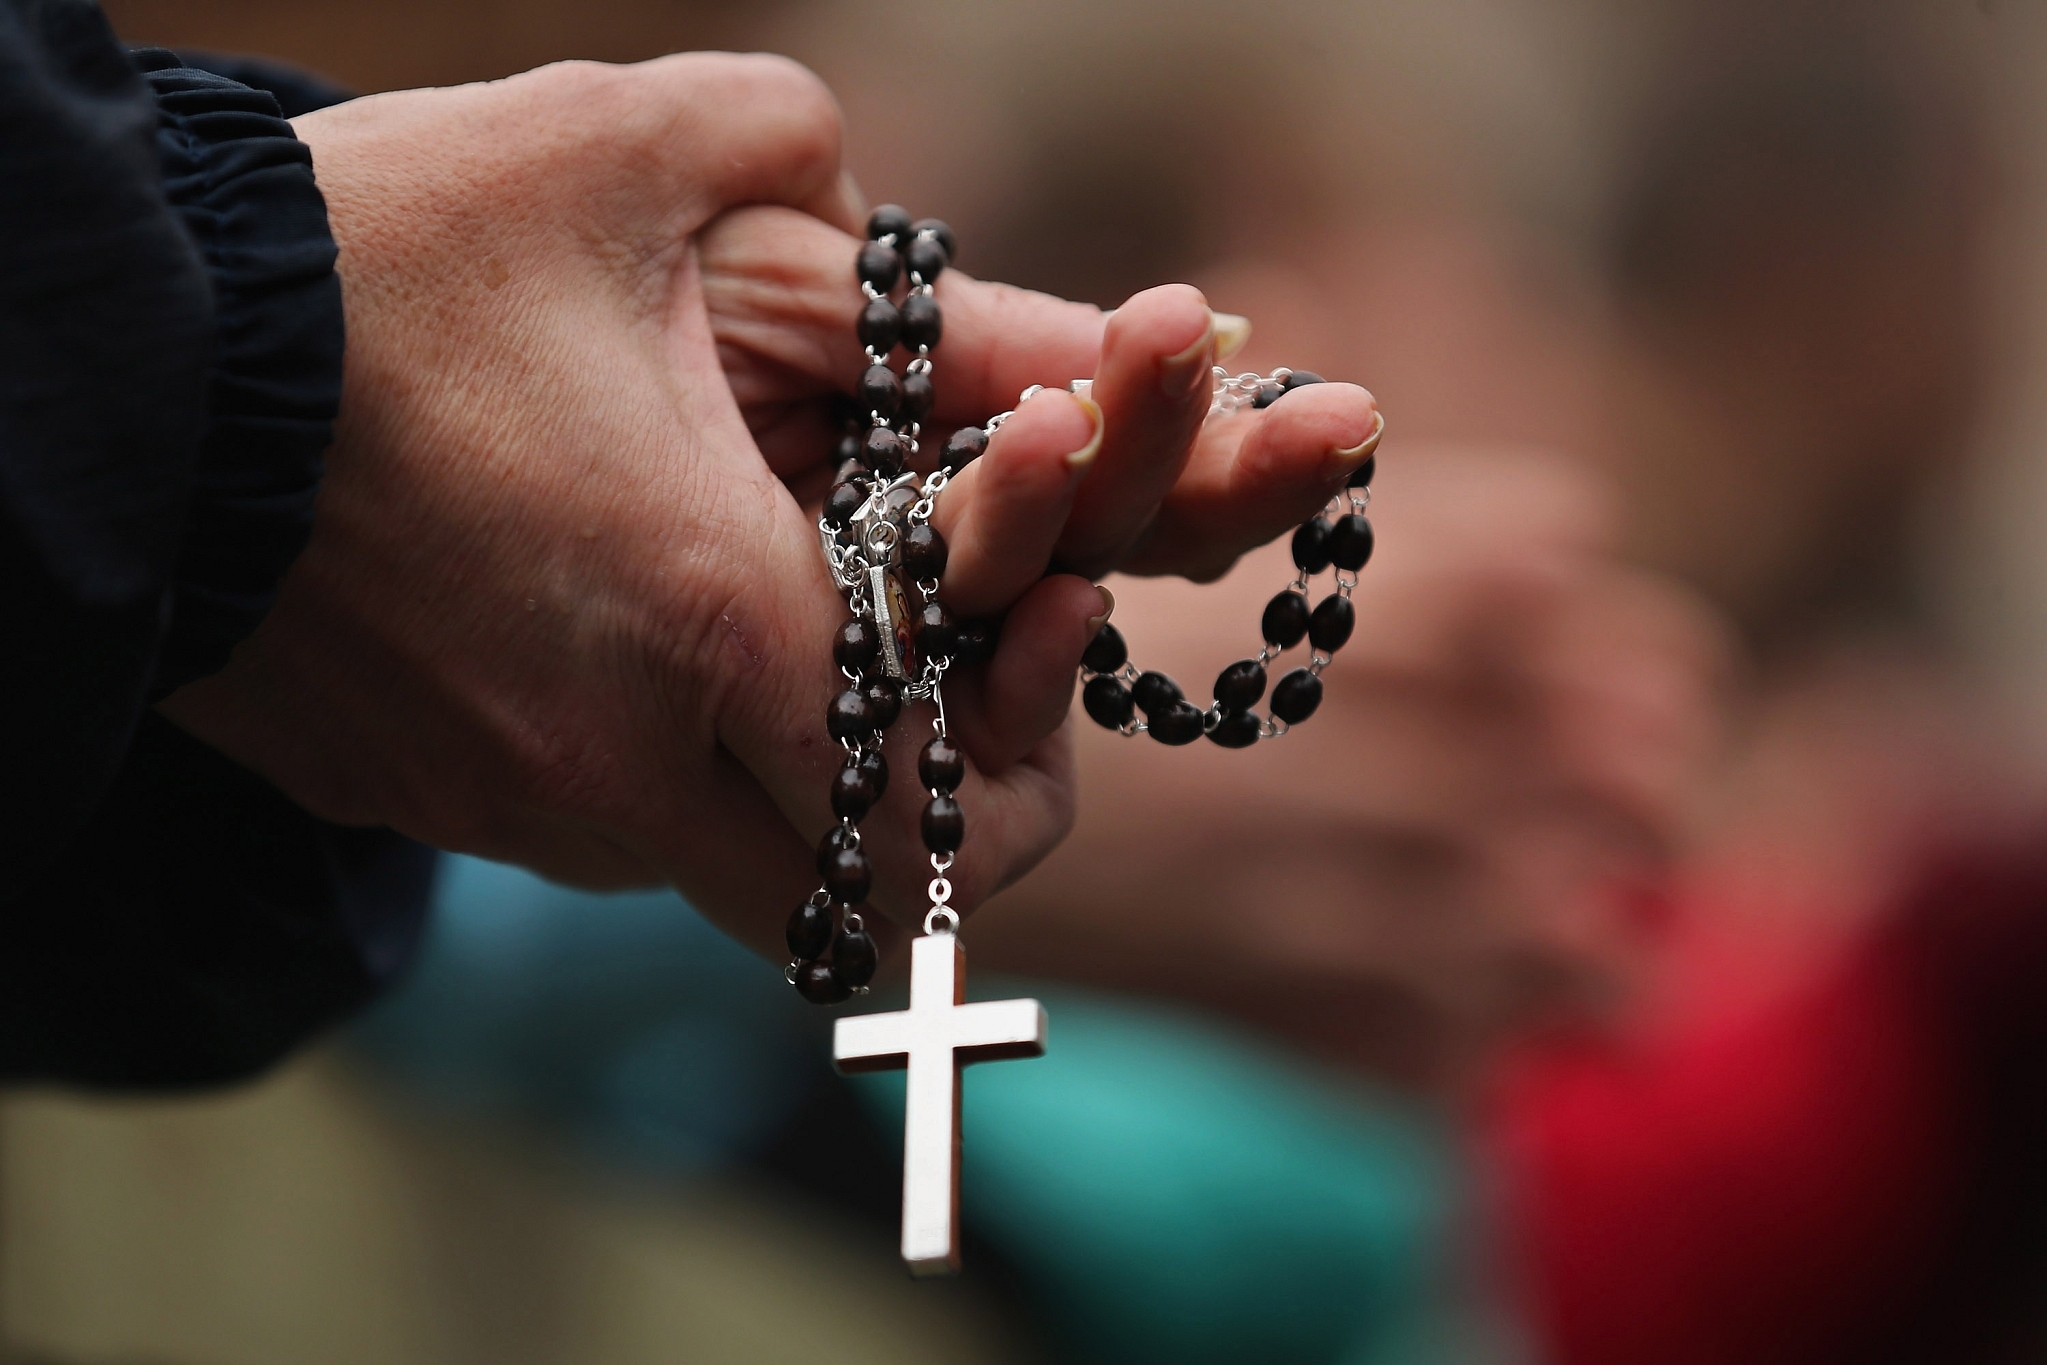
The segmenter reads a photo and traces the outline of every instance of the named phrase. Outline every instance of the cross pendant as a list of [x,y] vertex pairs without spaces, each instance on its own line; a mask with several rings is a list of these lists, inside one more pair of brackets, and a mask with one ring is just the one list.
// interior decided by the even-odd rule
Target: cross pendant
[[834,1062],[844,1074],[907,1069],[901,1255],[914,1276],[956,1274],[959,1268],[958,1202],[960,1141],[960,1068],[970,1062],[1040,1056],[1044,1051],[1048,1016],[1039,1001],[1028,999],[964,1004],[964,951],[955,933],[941,931],[912,940],[910,1003],[908,1010],[839,1018],[834,1029]]

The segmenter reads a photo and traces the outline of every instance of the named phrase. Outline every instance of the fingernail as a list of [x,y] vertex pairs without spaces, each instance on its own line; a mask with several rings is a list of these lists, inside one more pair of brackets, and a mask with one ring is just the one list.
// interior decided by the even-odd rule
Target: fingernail
[[1347,474],[1362,464],[1375,453],[1384,431],[1385,423],[1383,412],[1375,411],[1375,421],[1370,433],[1355,446],[1331,451],[1325,461],[1325,471],[1330,478]]
[[1074,399],[1087,414],[1092,424],[1092,435],[1084,446],[1066,456],[1065,461],[1069,470],[1078,471],[1089,465],[1098,454],[1102,444],[1104,432],[1104,420],[1101,408],[1091,397],[1075,395]]
[[840,176],[840,191],[848,207],[852,212],[855,218],[864,220],[871,209],[867,199],[851,171],[842,169]]
[[1088,627],[1091,636],[1099,631],[1103,625],[1107,623],[1113,613],[1115,605],[1114,596],[1107,587],[1097,584],[1096,589],[1103,601],[1103,608],[1100,613],[1089,618]]
[[1198,339],[1183,351],[1167,358],[1161,364],[1160,388],[1167,397],[1178,398],[1188,392],[1197,378],[1206,378],[1217,336],[1218,324],[1216,314],[1208,312],[1206,328]]
[[1212,315],[1215,333],[1215,359],[1217,363],[1227,361],[1243,349],[1252,335],[1252,326],[1249,319],[1241,315],[1217,312]]

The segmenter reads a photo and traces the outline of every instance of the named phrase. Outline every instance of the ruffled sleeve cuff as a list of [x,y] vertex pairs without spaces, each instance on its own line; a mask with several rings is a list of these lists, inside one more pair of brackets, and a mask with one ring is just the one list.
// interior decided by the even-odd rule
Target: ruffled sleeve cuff
[[279,581],[310,536],[314,503],[341,396],[344,330],[336,247],[307,146],[296,138],[271,94],[186,65],[172,52],[147,48],[132,55],[157,98],[166,192],[203,256],[214,289],[217,332],[208,385],[208,417],[172,592],[171,619],[151,691],[158,698],[225,665],[233,646],[253,631],[273,602]]

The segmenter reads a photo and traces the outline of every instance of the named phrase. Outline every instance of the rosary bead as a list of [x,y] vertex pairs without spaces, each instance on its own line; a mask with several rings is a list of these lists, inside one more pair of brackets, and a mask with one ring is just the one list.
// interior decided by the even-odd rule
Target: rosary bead
[[878,954],[873,938],[863,931],[852,931],[840,936],[831,947],[831,972],[839,984],[849,990],[866,985],[874,976],[878,963]]
[[864,686],[863,693],[871,708],[874,728],[878,730],[886,730],[900,715],[903,703],[902,686],[896,679],[884,675],[870,680]]
[[1285,675],[1273,688],[1270,706],[1273,715],[1291,725],[1300,723],[1311,717],[1319,706],[1323,691],[1321,680],[1306,668],[1297,668]]
[[835,696],[829,704],[826,717],[828,732],[835,741],[857,740],[876,729],[873,707],[864,692],[854,688],[848,688]]
[[[835,458],[842,470],[850,463],[858,464],[862,451],[861,436],[856,432],[848,432],[841,436],[835,448]],[[842,471],[839,477],[842,482],[849,476]]]
[[999,637],[999,621],[979,620],[960,624],[958,628],[958,639],[953,656],[955,664],[961,665],[985,663],[994,656]]
[[920,237],[912,240],[904,250],[904,260],[908,269],[918,282],[926,285],[934,283],[948,263],[948,256],[943,246],[934,239]]
[[820,839],[816,853],[816,867],[821,878],[833,859],[840,852],[858,849],[857,835],[842,825],[833,825]]
[[834,902],[847,905],[857,904],[865,899],[872,886],[872,866],[866,854],[858,849],[838,849],[825,859],[821,874],[825,887]]
[[877,363],[868,367],[859,380],[857,388],[858,401],[871,412],[886,420],[894,419],[903,399],[902,382],[887,364]]
[[920,654],[928,658],[951,658],[957,648],[959,632],[950,612],[940,603],[934,601],[925,603],[918,614],[915,635],[915,647]]
[[793,912],[785,931],[785,939],[792,956],[800,961],[807,962],[822,957],[831,944],[835,929],[834,915],[828,907],[821,907],[806,901]]
[[1299,642],[1308,632],[1310,621],[1310,610],[1306,597],[1290,589],[1277,594],[1268,604],[1262,616],[1261,627],[1263,638],[1269,643],[1284,649]]
[[1297,567],[1306,574],[1314,575],[1327,568],[1330,562],[1328,543],[1331,527],[1328,519],[1318,516],[1298,526],[1292,538],[1291,545],[1292,557]]
[[903,471],[905,458],[905,448],[901,437],[894,431],[886,427],[873,427],[867,434],[863,443],[862,460],[877,473],[891,479]]
[[1135,704],[1154,720],[1168,708],[1183,699],[1183,693],[1178,684],[1164,674],[1153,671],[1147,671],[1140,674],[1131,688]]
[[934,298],[921,294],[913,294],[905,299],[900,309],[903,321],[902,342],[908,349],[935,348],[942,337],[942,311]]
[[868,302],[856,324],[856,334],[861,344],[875,355],[885,358],[899,340],[901,329],[901,315],[895,304],[883,297]]
[[924,843],[931,852],[940,854],[956,852],[964,841],[965,827],[964,814],[957,800],[947,794],[932,797],[925,807],[921,819],[921,831]]
[[903,537],[901,551],[902,568],[913,582],[926,582],[941,579],[949,558],[949,549],[942,535],[929,523],[921,523],[910,527]]
[[1118,679],[1107,674],[1100,674],[1087,680],[1082,690],[1082,704],[1088,715],[1104,728],[1119,729],[1130,722],[1134,716],[1135,704],[1128,688]]
[[1254,409],[1264,409],[1279,399],[1285,392],[1278,383],[1267,382],[1260,385],[1255,394],[1252,405]]
[[894,249],[876,242],[869,242],[860,248],[856,261],[857,276],[861,282],[884,294],[894,287],[901,275],[901,259]]
[[926,788],[937,792],[952,792],[963,782],[966,770],[964,753],[953,740],[945,736],[938,736],[929,741],[919,755],[919,776]]
[[935,390],[930,374],[922,372],[912,372],[901,377],[902,397],[899,413],[903,421],[921,423],[929,414],[935,402]]
[[1111,624],[1105,623],[1083,653],[1081,661],[1083,667],[1096,674],[1111,674],[1122,668],[1128,660],[1127,644],[1117,629]]
[[1233,749],[1246,748],[1257,742],[1261,735],[1259,718],[1254,712],[1240,711],[1224,716],[1207,734],[1211,741],[1224,748]]
[[1367,457],[1363,464],[1353,472],[1347,481],[1346,487],[1354,489],[1369,486],[1376,471],[1376,454]]
[[842,819],[859,820],[872,808],[878,796],[872,777],[861,770],[857,764],[850,763],[835,772],[830,785],[830,803],[834,814]]
[[809,962],[800,968],[795,979],[795,988],[805,1000],[815,1004],[834,1004],[842,1002],[850,996],[850,989],[838,979],[829,965],[821,962]]
[[865,618],[856,617],[845,620],[834,637],[833,648],[834,661],[842,668],[858,673],[868,668],[878,657],[881,643],[879,631],[873,622]]
[[1282,383],[1282,389],[1287,392],[1299,387],[1326,382],[1322,376],[1311,371],[1293,370]]
[[828,524],[838,528],[845,527],[866,501],[868,496],[865,490],[850,482],[841,482],[832,489],[824,504],[823,515]]
[[1360,514],[1351,513],[1337,519],[1332,528],[1326,544],[1330,560],[1338,569],[1353,572],[1361,569],[1370,559],[1374,546],[1374,532],[1368,518]]
[[1267,680],[1265,667],[1252,658],[1229,665],[1217,678],[1214,689],[1215,700],[1229,713],[1244,712],[1256,704],[1264,694]]
[[911,227],[910,232],[917,237],[929,233],[944,250],[949,263],[957,258],[957,241],[953,230],[944,221],[934,218],[919,219]]
[[875,800],[879,801],[885,793],[889,778],[889,769],[885,757],[879,749],[869,749],[862,752],[856,766],[873,780]]
[[873,209],[867,224],[866,235],[870,241],[893,236],[899,244],[906,240],[913,230],[912,221],[908,211],[896,204],[883,204]]
[[956,471],[962,469],[984,453],[988,444],[987,434],[980,427],[962,427],[954,432],[944,447],[944,465]]
[[1200,737],[1203,731],[1203,711],[1183,700],[1174,702],[1162,711],[1149,717],[1148,730],[1154,739],[1171,746],[1179,746],[1191,743]]
[[1321,602],[1314,611],[1309,633],[1311,645],[1326,654],[1332,654],[1348,641],[1355,626],[1355,611],[1349,600],[1339,595],[1332,594]]

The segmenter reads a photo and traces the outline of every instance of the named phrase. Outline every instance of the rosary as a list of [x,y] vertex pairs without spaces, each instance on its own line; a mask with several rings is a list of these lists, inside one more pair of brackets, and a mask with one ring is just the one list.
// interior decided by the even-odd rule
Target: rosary
[[[860,909],[872,887],[873,867],[862,848],[859,821],[882,796],[890,779],[882,739],[909,701],[934,702],[933,734],[918,755],[918,778],[928,793],[920,827],[933,872],[923,934],[912,941],[909,1009],[836,1020],[833,1061],[846,1073],[901,1069],[907,1072],[901,1255],[914,1275],[944,1275],[958,1271],[959,1072],[969,1062],[1043,1055],[1048,1019],[1037,1000],[965,1003],[963,948],[947,876],[965,839],[966,817],[954,794],[965,775],[965,756],[947,732],[942,683],[950,667],[985,661],[995,649],[996,624],[957,621],[939,600],[948,547],[931,521],[936,499],[1013,413],[953,433],[931,472],[915,471],[922,421],[933,407],[932,358],[943,331],[933,285],[957,252],[951,228],[888,204],[873,212],[855,269],[867,303],[856,326],[869,363],[858,381],[855,427],[840,440],[838,474],[818,523],[821,549],[852,612],[834,638],[833,657],[847,685],[829,702],[825,722],[846,758],[831,780],[830,803],[838,822],[817,846],[818,889],[789,920],[787,979],[806,1000],[829,1005],[866,992],[879,962]],[[1232,749],[1279,737],[1314,714],[1322,698],[1321,674],[1354,630],[1352,593],[1375,544],[1367,512],[1375,460],[1369,453],[1341,493],[1291,537],[1297,576],[1262,612],[1262,650],[1222,670],[1207,709],[1190,702],[1172,678],[1135,668],[1117,628],[1105,623],[1082,656],[1083,708],[1101,726],[1179,746],[1204,737]],[[1267,407],[1294,388],[1323,381],[1305,370],[1233,375],[1216,366],[1210,417]],[[1306,638],[1310,659],[1272,686],[1267,718],[1251,709],[1267,694],[1267,665]],[[1311,607],[1307,593],[1313,576],[1333,567],[1336,590]],[[899,375],[888,362],[898,344],[912,356]],[[1084,396],[1092,381],[1074,380],[1069,389]],[[1376,448],[1384,417],[1366,443]]]

